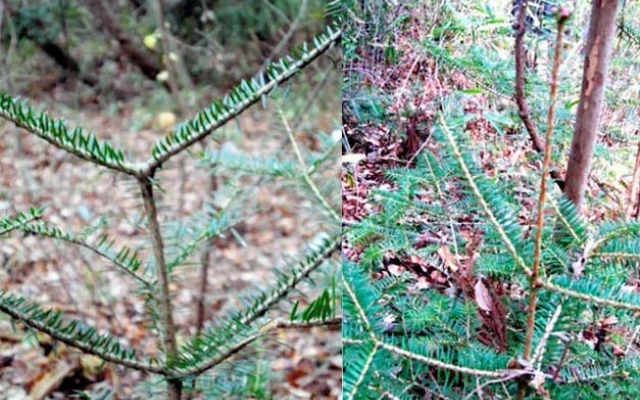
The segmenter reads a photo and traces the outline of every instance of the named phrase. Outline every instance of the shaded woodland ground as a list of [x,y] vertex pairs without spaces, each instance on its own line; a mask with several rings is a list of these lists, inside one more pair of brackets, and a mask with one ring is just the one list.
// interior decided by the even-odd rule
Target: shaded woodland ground
[[[515,43],[519,2],[468,1],[349,2],[344,48],[343,124],[344,128],[342,169],[345,276],[344,341],[345,345],[344,398],[430,399],[577,398],[634,398],[637,385],[637,315],[589,303],[600,289],[608,300],[627,292],[637,305],[638,282],[637,243],[638,191],[638,14],[637,4],[623,3],[615,21],[615,35],[604,97],[604,108],[590,170],[582,216],[566,201],[554,180],[565,177],[578,108],[591,9],[588,2],[529,2],[524,39],[527,115],[539,132],[536,138],[525,128],[516,88]],[[536,231],[543,231],[541,273],[544,279],[557,279],[576,290],[564,297],[530,287]],[[549,103],[556,103],[546,207],[538,209]],[[550,100],[558,11],[570,6],[571,17],[562,28],[557,101]],[[553,244],[558,215],[566,217],[567,226],[581,226],[592,240],[576,234],[577,249],[565,250],[563,239]],[[533,290],[540,291],[534,327],[526,322]],[[608,250],[604,262],[590,261],[594,243]],[[528,356],[525,344],[528,331],[533,333],[532,355]],[[588,274],[598,275],[599,283],[586,283]],[[540,213],[547,222],[542,226],[536,218]],[[552,293],[559,288],[546,285]]]
[[[74,126],[82,126],[126,150],[129,157],[142,156],[151,144],[234,85],[324,30],[326,6],[322,1],[227,2],[164,2],[165,29],[159,28],[153,2],[62,1],[47,2],[3,0],[0,4],[0,90],[27,99],[31,105]],[[285,164],[292,154],[283,120],[288,122],[304,154],[322,151],[339,128],[339,51],[335,49],[268,99],[226,126],[218,137],[166,166],[158,176],[162,183],[159,206],[170,246],[193,233],[188,230],[204,214],[229,207],[245,211],[241,221],[182,266],[170,288],[175,298],[179,344],[227,311],[244,305],[242,297],[274,280],[274,268],[285,265],[329,226],[317,217],[316,204],[309,201],[300,185],[273,173],[275,159]],[[115,247],[125,245],[146,255],[144,216],[131,181],[86,164],[7,123],[0,123],[0,215],[11,216],[27,205],[46,206],[47,221],[69,232],[85,232],[88,226],[115,239]],[[35,235],[14,234],[0,241],[0,286],[50,308],[63,311],[122,338],[126,344],[147,354],[159,353],[143,305],[128,277],[113,271],[88,250]],[[4,317],[0,318],[0,399],[88,398],[97,399],[159,398],[164,387],[156,378],[104,363],[96,357],[84,355]],[[246,392],[224,398],[338,398],[341,384],[340,332],[315,327],[305,331],[286,331],[260,342],[238,357],[243,366],[225,371],[250,380],[236,382]],[[336,268],[328,264],[310,283],[302,284],[290,299],[304,307],[329,285]],[[319,172],[323,181],[336,183],[321,186],[331,202],[338,203],[336,170],[322,165]],[[229,160],[256,155],[265,159],[263,165],[218,164],[219,148]],[[208,265],[206,296],[201,303],[202,261]],[[289,305],[269,313],[274,317],[289,317]],[[193,398],[220,398],[200,389]],[[199,155],[205,147],[208,157]],[[337,157],[337,147],[330,157]]]

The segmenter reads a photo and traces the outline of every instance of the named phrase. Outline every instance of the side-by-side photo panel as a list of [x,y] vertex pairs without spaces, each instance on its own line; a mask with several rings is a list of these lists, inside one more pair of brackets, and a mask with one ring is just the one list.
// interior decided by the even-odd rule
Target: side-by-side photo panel
[[339,1],[311,0],[137,0],[0,0],[0,400],[67,400],[340,399],[342,394],[341,207],[339,164],[341,155],[342,7]]
[[640,58],[640,5],[633,2],[599,0],[589,1],[346,0],[345,7],[342,104],[343,340],[344,350],[343,399],[640,399],[639,349],[640,283],[640,147],[638,101]]

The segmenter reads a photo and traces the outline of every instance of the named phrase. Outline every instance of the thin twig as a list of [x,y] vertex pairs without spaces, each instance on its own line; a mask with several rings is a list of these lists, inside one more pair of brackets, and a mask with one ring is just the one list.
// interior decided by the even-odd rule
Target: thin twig
[[[206,317],[205,302],[208,289],[208,281],[211,253],[214,245],[212,237],[205,245],[206,247],[201,254],[200,265],[199,287],[197,295],[196,312],[196,337],[200,336],[203,328]],[[210,195],[218,189],[215,174],[209,177],[209,189],[207,194]],[[212,218],[215,216],[211,215],[209,216]]]
[[[164,14],[162,4],[160,0],[154,0],[152,4],[161,38],[162,48],[165,58],[165,64],[168,76],[168,85],[170,93],[178,105],[180,112],[180,117],[185,119],[189,115],[189,111],[182,95],[181,89],[176,78],[177,74],[177,67],[172,58],[173,53],[169,33],[166,28]],[[181,217],[184,206],[184,195],[187,178],[185,161],[182,157],[178,163],[180,178],[180,183],[178,197],[178,207],[177,214]]]
[[498,370],[494,371],[490,370],[483,370],[465,367],[461,367],[457,365],[445,363],[445,362],[408,351],[394,345],[389,344],[376,339],[376,343],[382,348],[394,354],[419,361],[437,368],[439,368],[468,375],[496,378],[504,378],[514,373],[530,374],[532,371],[508,370]]
[[[545,154],[545,145],[540,138],[537,128],[532,119],[525,92],[525,62],[526,56],[524,44],[524,38],[526,31],[526,13],[528,0],[523,0],[520,4],[516,23],[515,42],[515,68],[516,72],[515,87],[515,98],[518,108],[520,116],[531,139],[534,148],[538,153]],[[557,184],[562,191],[565,184],[557,170],[553,169],[548,173]]]
[[[526,361],[531,357],[531,349],[535,327],[535,316],[538,291],[540,287],[538,283],[539,272],[541,263],[542,241],[543,229],[545,220],[544,215],[547,190],[547,175],[550,170],[553,133],[555,122],[555,110],[557,94],[559,69],[561,61],[563,41],[564,25],[567,19],[563,14],[559,14],[558,17],[556,43],[552,73],[550,91],[550,101],[547,124],[546,143],[544,150],[544,158],[538,203],[538,209],[536,225],[536,230],[534,254],[534,262],[530,279],[530,289],[527,319],[527,329],[523,356]],[[523,14],[524,5],[519,13]]]
[[633,212],[640,208],[639,194],[640,182],[640,143],[638,146],[636,158],[632,180],[628,193],[627,200],[627,206],[625,214],[626,218],[631,218],[635,214],[637,219],[637,212]]
[[556,324],[562,311],[562,306],[563,305],[559,304],[556,309],[556,310],[548,323],[543,336],[538,345],[532,359],[532,365],[537,363],[536,369],[540,369],[545,350],[546,350],[547,343]]
[[21,230],[32,234],[59,240],[82,247],[107,260],[127,274],[137,280],[148,288],[152,286],[152,283],[126,266],[116,258],[111,256],[98,248],[93,246],[86,242],[75,238],[67,234],[60,236],[52,235],[45,227],[45,230],[40,230],[32,228],[28,226],[24,226]]
[[520,370],[518,371],[514,371],[514,373],[503,377],[492,380],[487,381],[479,385],[470,393],[465,397],[465,400],[471,399],[475,393],[480,391],[487,386],[494,384],[503,383],[509,380],[515,379],[527,375],[529,375],[533,372],[525,370]]
[[334,220],[340,222],[341,218],[323,196],[309,175],[308,168],[304,159],[296,142],[292,131],[281,109],[279,107],[278,110],[286,130],[295,154],[302,168],[301,171],[303,178],[315,196],[329,213]]
[[259,70],[261,74],[263,73],[275,56],[277,56],[287,44],[293,36],[297,30],[300,23],[306,12],[308,0],[302,0],[297,16],[291,24],[288,30],[285,34],[281,40],[272,51],[270,56],[265,60]]

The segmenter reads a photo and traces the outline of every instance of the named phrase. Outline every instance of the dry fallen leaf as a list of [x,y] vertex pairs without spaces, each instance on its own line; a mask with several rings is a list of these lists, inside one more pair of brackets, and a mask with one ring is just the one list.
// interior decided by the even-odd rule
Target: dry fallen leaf
[[387,268],[389,272],[392,276],[399,276],[403,274],[404,270],[405,269],[401,266],[396,264],[389,264]]
[[437,253],[442,259],[447,267],[454,272],[457,272],[459,268],[457,264],[457,262],[454,256],[451,252],[448,246],[444,245],[438,249]]
[[341,159],[341,163],[356,164],[366,158],[364,154],[355,153],[352,153],[348,154],[342,155]]
[[491,305],[492,301],[489,293],[486,287],[480,278],[475,285],[475,299],[477,304],[480,309],[487,312],[491,312]]
[[62,362],[55,365],[54,369],[41,376],[32,388],[29,395],[29,400],[43,400],[50,394],[59,387],[63,380],[75,370],[77,366],[75,363],[71,364],[66,362]]

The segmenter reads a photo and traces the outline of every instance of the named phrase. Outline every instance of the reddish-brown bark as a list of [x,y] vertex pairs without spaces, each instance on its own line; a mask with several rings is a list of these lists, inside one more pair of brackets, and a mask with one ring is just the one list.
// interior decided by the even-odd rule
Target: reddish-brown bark
[[618,10],[618,0],[594,0],[592,4],[591,18],[585,55],[581,93],[579,107],[577,113],[574,134],[568,162],[564,191],[568,198],[580,209],[583,205],[594,147],[597,139],[597,133],[604,105],[604,95],[606,82],[612,51],[612,47],[615,36],[616,18]]

